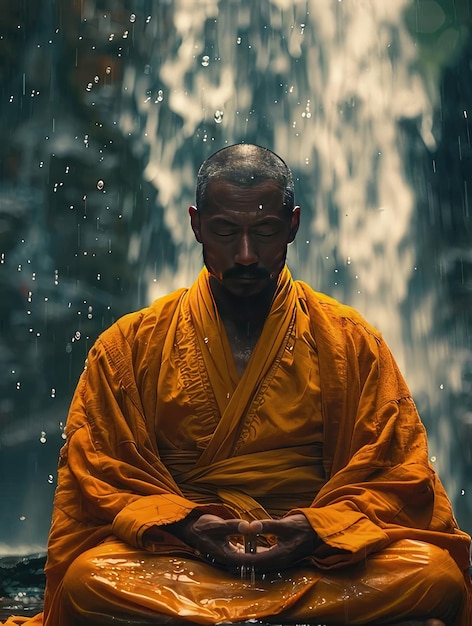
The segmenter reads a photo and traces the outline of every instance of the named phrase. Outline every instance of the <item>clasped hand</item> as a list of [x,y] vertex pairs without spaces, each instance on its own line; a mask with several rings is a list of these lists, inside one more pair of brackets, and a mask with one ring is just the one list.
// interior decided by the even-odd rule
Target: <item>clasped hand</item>
[[[303,514],[298,514],[275,520],[271,519],[248,522],[240,519],[232,519],[226,520],[214,515],[204,514],[197,518],[181,522],[179,535],[189,545],[200,552],[203,557],[215,564],[231,570],[252,566],[257,571],[262,572],[285,569],[313,552],[314,548],[321,542]],[[256,536],[262,535],[275,537],[275,543],[269,547],[255,544]],[[234,541],[234,537],[242,537],[244,542],[251,542],[251,550],[245,552],[243,544]]]

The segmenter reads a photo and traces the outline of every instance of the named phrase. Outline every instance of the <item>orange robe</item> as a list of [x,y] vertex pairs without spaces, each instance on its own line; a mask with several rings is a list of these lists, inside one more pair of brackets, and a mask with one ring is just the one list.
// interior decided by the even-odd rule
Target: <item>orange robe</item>
[[[257,618],[281,613],[285,619],[306,620],[315,603],[348,606],[343,594],[349,581],[356,580],[356,592],[351,594],[346,623],[393,621],[389,616],[418,617],[401,612],[402,594],[415,582],[400,573],[416,563],[416,579],[424,578],[430,552],[445,571],[430,571],[428,575],[439,581],[449,567],[453,583],[443,591],[452,594],[458,612],[455,625],[471,625],[470,537],[457,528],[446,493],[428,461],[426,435],[407,387],[381,335],[355,311],[291,278],[287,267],[282,272],[270,314],[243,376],[239,380],[227,338],[213,301],[206,269],[189,290],[179,290],[120,320],[101,335],[92,349],[72,402],[67,424],[67,441],[61,452],[46,571],[45,613],[29,621],[30,625],[67,626],[70,603],[78,611],[86,590],[78,591],[78,605],[70,598],[69,587],[81,579],[85,551],[98,568],[86,582],[102,580],[109,598],[102,602],[117,606],[117,614],[149,617],[153,610],[186,617],[200,623]],[[301,510],[324,543],[307,561],[282,578],[250,584],[227,575],[199,560],[194,551],[165,530],[165,525],[182,519],[196,507],[225,517],[264,518]],[[122,577],[127,567],[137,567],[128,577],[152,580],[152,585],[130,588]],[[160,581],[174,580],[164,600],[154,597]],[[110,579],[110,563],[125,563],[118,583]],[[391,594],[374,600],[370,594],[385,583]],[[211,603],[212,593],[226,594],[218,607]],[[177,556],[186,573],[183,578],[174,571]],[[191,580],[198,593],[190,600],[186,595]],[[7,624],[22,624],[24,618],[10,618]],[[387,577],[398,582],[388,588]]]

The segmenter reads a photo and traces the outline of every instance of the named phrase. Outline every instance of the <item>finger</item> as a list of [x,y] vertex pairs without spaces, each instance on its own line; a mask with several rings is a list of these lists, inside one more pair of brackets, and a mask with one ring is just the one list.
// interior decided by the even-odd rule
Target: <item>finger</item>
[[261,533],[263,528],[262,522],[258,520],[254,520],[250,522],[244,520],[239,523],[238,528],[238,532],[243,535],[256,535]]
[[202,516],[193,524],[196,531],[202,534],[211,534],[214,536],[218,536],[222,537],[233,534],[238,534],[238,528],[242,520],[238,519],[224,520],[216,517],[208,518]]
[[252,534],[254,535],[261,534],[263,530],[263,525],[261,521],[259,520],[253,520],[249,525],[249,527],[248,534]]
[[238,531],[241,535],[250,534],[251,534],[250,525],[249,521],[243,520],[238,525]]
[[303,532],[311,532],[312,528],[305,516],[301,515],[292,516],[274,520],[273,519],[261,520],[262,529],[261,533],[266,534],[272,534],[278,536],[289,536],[294,534],[297,535]]

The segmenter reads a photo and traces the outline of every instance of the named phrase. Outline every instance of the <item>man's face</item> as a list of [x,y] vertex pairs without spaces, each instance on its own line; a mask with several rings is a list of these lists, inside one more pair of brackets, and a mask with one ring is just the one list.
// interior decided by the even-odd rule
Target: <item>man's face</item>
[[207,188],[206,203],[202,213],[194,207],[190,207],[191,224],[197,240],[202,244],[205,265],[212,276],[233,296],[246,297],[257,295],[276,282],[278,276],[284,265],[287,251],[287,245],[294,240],[299,224],[299,207],[295,207],[291,216],[283,205],[283,192],[274,181],[268,181],[249,188],[244,188],[223,180],[210,183]]

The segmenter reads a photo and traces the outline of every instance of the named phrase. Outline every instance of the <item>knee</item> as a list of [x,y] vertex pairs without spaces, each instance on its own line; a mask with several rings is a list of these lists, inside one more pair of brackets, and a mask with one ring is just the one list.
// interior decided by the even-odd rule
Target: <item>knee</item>
[[84,586],[89,587],[92,580],[96,576],[97,566],[95,560],[86,552],[77,557],[68,568],[63,580],[63,593],[69,598],[74,596],[79,588]]
[[441,617],[447,624],[452,623],[457,616],[462,612],[467,593],[463,574],[454,560],[447,551],[434,545],[426,545],[425,549],[428,555],[428,559],[423,572],[423,578],[424,584],[423,591],[430,599],[430,617]]
[[437,581],[440,588],[449,591],[451,595],[456,595],[461,598],[464,594],[465,586],[463,574],[454,560],[446,550],[434,545],[428,546],[429,558],[427,569]]
[[95,626],[97,622],[90,617],[89,612],[91,607],[89,606],[91,593],[88,591],[93,589],[93,581],[96,571],[96,565],[87,551],[74,560],[67,570],[62,582],[62,590],[59,609],[60,615],[65,617],[65,621],[72,626]]
[[139,601],[135,603],[127,598],[126,587],[126,581],[134,578],[133,573],[128,571],[125,566],[130,563],[122,552],[115,552],[98,547],[85,552],[76,558],[69,567],[63,579],[61,607],[62,613],[67,616],[67,623],[73,626],[108,626],[112,624],[118,626],[155,626],[159,624],[174,624],[171,617],[159,611],[159,606],[155,610],[140,606]]

